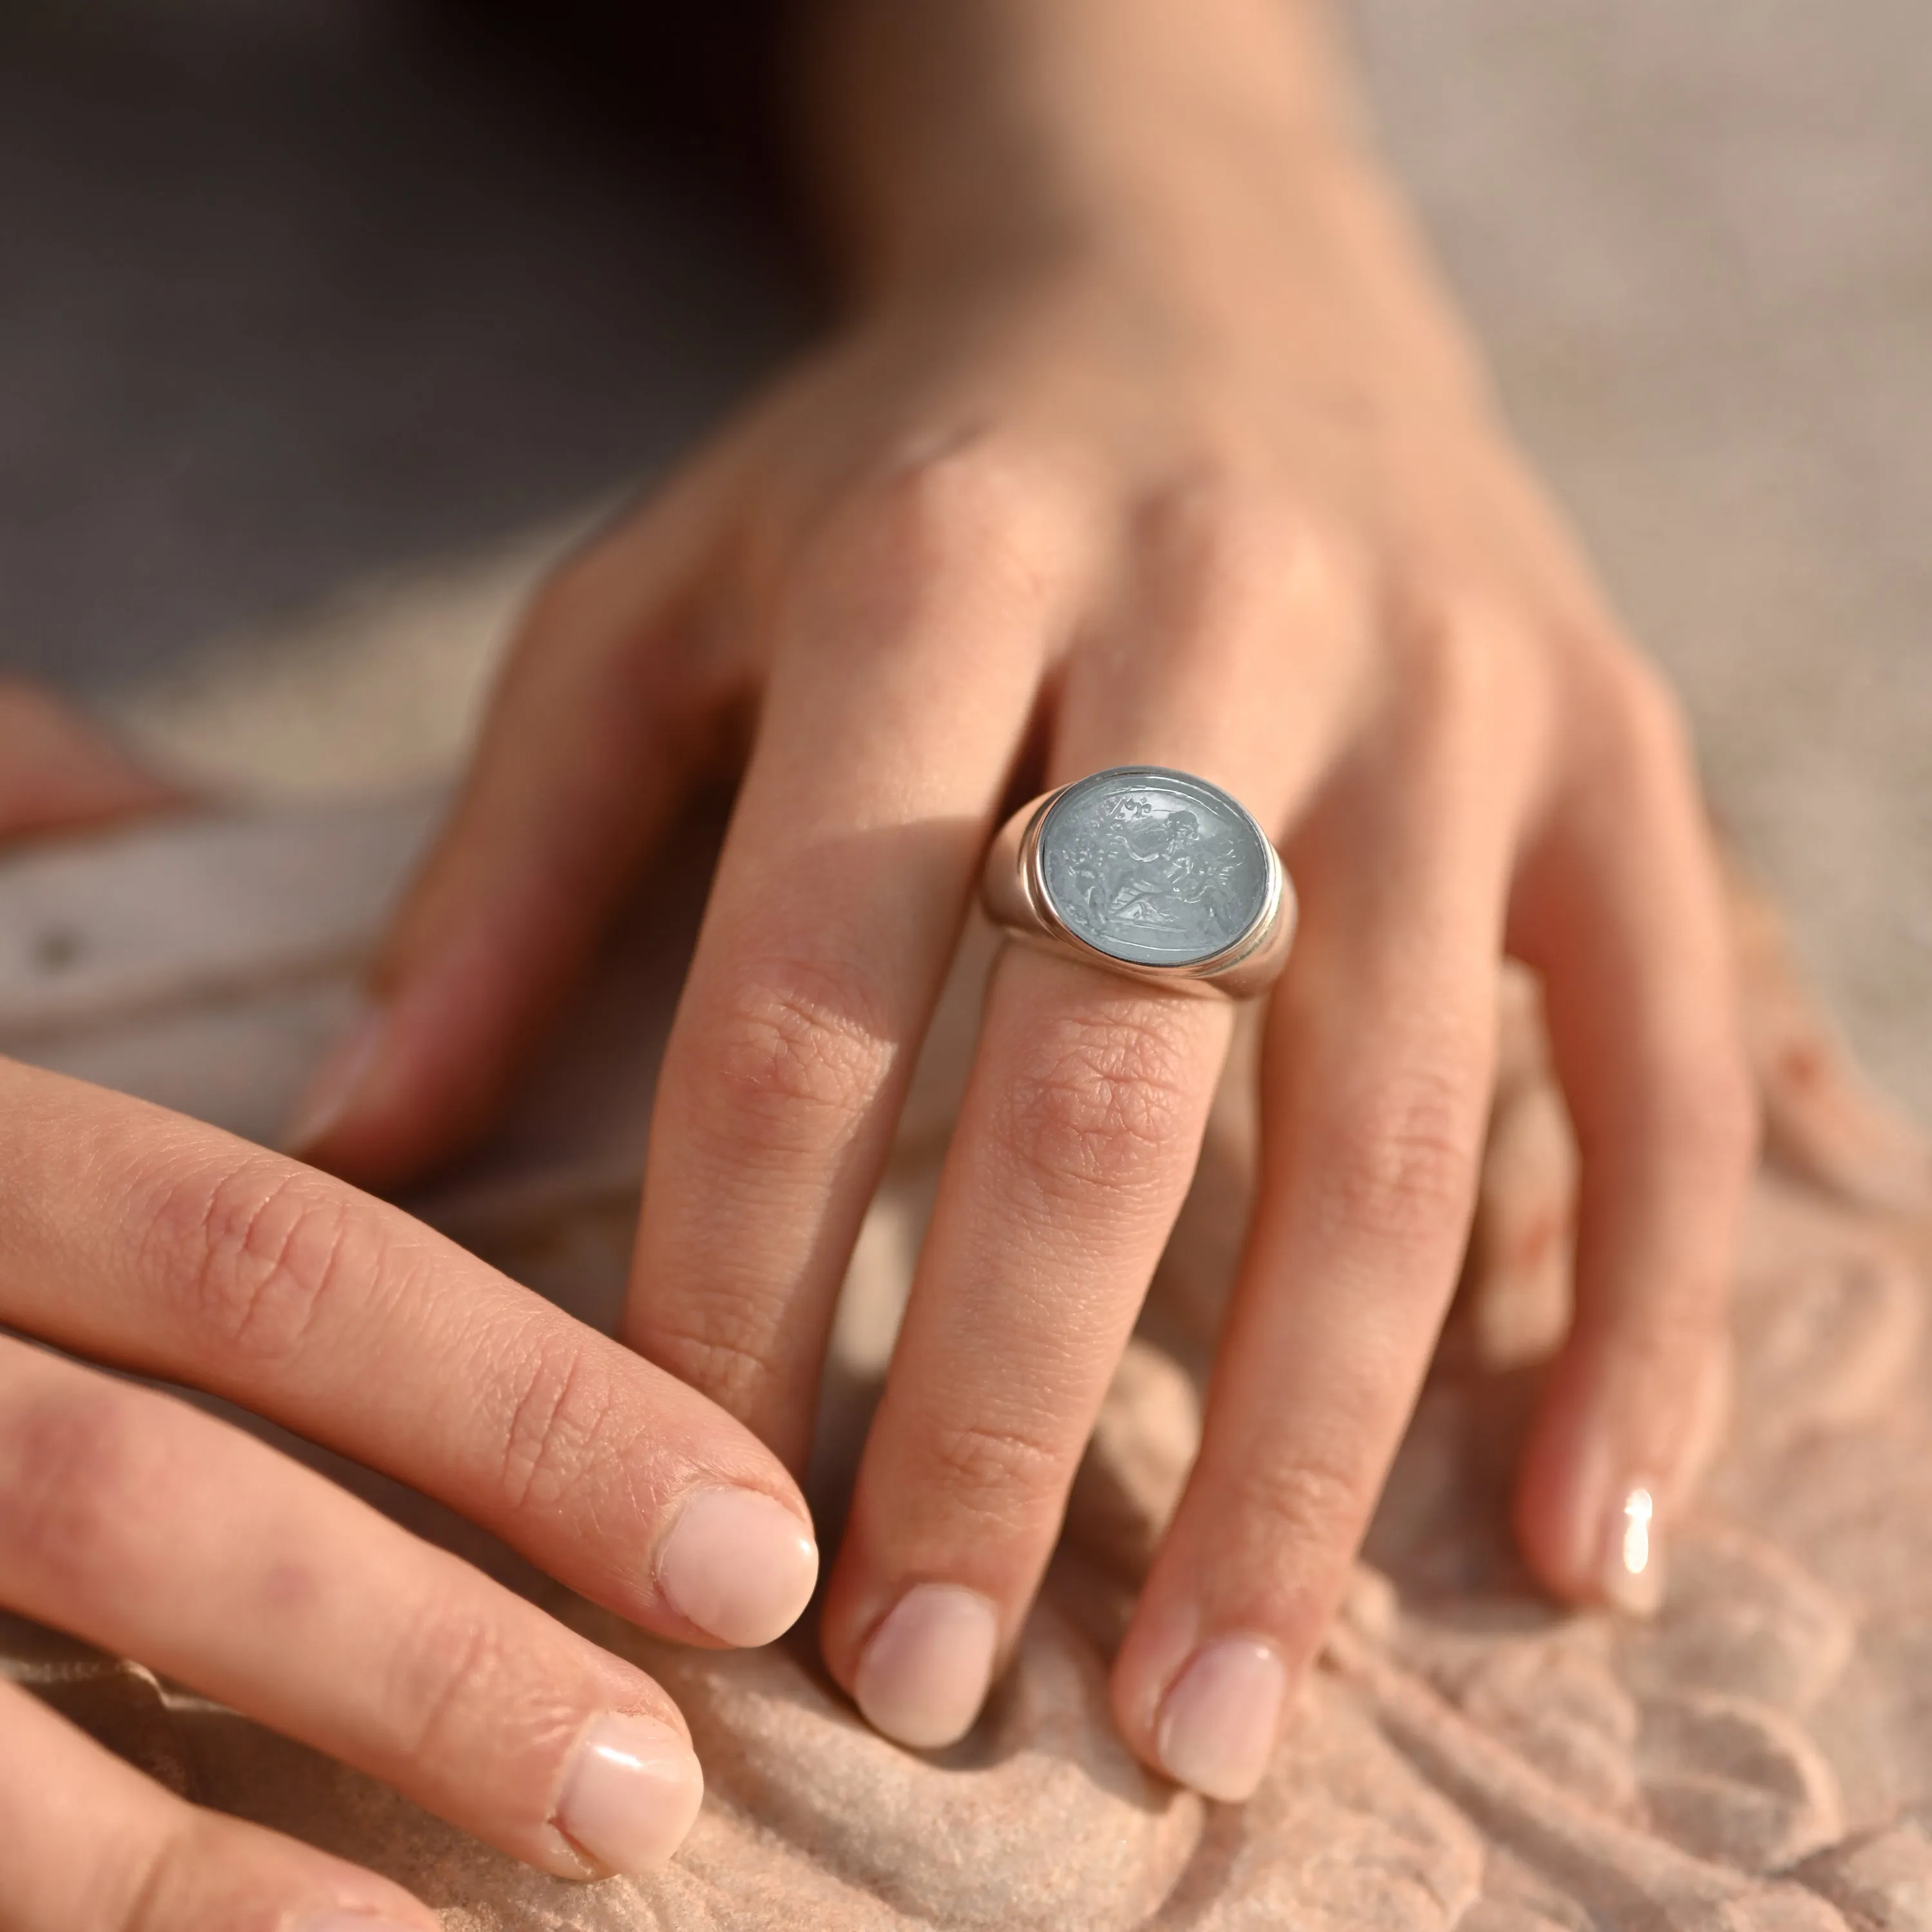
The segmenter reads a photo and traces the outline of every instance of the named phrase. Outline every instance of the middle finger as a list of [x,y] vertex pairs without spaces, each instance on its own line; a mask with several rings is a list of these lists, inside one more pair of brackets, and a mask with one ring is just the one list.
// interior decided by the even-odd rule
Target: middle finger
[[965,912],[976,855],[1022,736],[1072,572],[1069,536],[1052,502],[1006,475],[1000,456],[970,446],[912,462],[875,482],[830,519],[782,613],[761,734],[744,782],[660,1075],[626,1334],[634,1348],[706,1392],[800,1468],[807,1450],[830,1312]]
[[[950,1743],[973,1722],[1000,1658],[1012,1640],[1057,1534],[1072,1474],[1189,1184],[1233,1024],[1230,1004],[1151,988],[1078,960],[1015,946],[1000,960],[989,989],[977,1056],[881,1405],[872,1426],[824,1620],[826,1660],[878,1729],[923,1748]],[[1079,653],[1068,670],[1049,783],[1131,760],[1187,770],[1225,787],[1270,826],[1313,786],[1352,709],[1353,614],[1343,582],[1317,558],[1270,544],[1280,526],[1228,520],[1217,503],[1184,502],[1151,519],[1135,574],[1133,618]]]

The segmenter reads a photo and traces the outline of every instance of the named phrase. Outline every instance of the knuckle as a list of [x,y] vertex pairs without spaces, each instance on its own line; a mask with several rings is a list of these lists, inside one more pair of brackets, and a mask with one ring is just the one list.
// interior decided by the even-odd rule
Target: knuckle
[[309,1855],[239,1818],[191,1804],[174,1806],[155,1833],[126,1834],[110,1853],[96,1860],[82,1909],[68,1922],[81,1932],[182,1932],[182,1928],[217,1927],[220,1932],[287,1932],[292,1922],[308,1923],[303,1906],[315,1897],[316,1868]]
[[170,1187],[158,1204],[146,1234],[149,1259],[158,1267],[164,1298],[197,1341],[222,1353],[257,1361],[284,1359],[299,1352],[326,1309],[361,1283],[362,1292],[380,1272],[378,1254],[370,1252],[366,1269],[349,1264],[356,1243],[353,1199],[316,1175],[265,1156],[257,1156],[212,1174],[203,1173]]
[[527,1348],[512,1376],[512,1394],[503,1430],[499,1490],[512,1513],[553,1513],[578,1487],[608,1442],[616,1400],[608,1372],[578,1340],[567,1337],[561,1342],[540,1338]]
[[1016,1530],[1031,1526],[1044,1505],[1056,1510],[1071,1472],[1058,1447],[1031,1430],[978,1420],[951,1421],[933,1428],[925,1444],[928,1479],[922,1489],[946,1496],[949,1507],[969,1516],[976,1524]]
[[1645,1282],[1642,1292],[1597,1310],[1586,1333],[1573,1328],[1568,1346],[1572,1353],[1586,1357],[1615,1400],[1629,1412],[1683,1429],[1691,1422],[1714,1366],[1726,1348],[1732,1290],[1730,1270],[1722,1266],[1680,1268]]
[[848,970],[795,956],[764,958],[747,964],[722,991],[710,1018],[706,1077],[700,1084],[700,1130],[707,1124],[724,1146],[740,1154],[748,1141],[763,1151],[815,1153],[842,1142],[869,1112],[892,1074],[898,1046],[860,976]]
[[35,1389],[0,1417],[0,1547],[7,1573],[36,1578],[41,1589],[70,1612],[91,1603],[120,1601],[129,1588],[139,1548],[139,1526],[152,1520],[157,1486],[158,1444],[143,1428],[132,1393],[91,1378],[69,1388]]
[[1373,1497],[1361,1470],[1336,1453],[1323,1454],[1306,1445],[1293,1460],[1256,1460],[1240,1474],[1232,1502],[1241,1534],[1276,1553],[1274,1568],[1285,1554],[1292,1568],[1300,1568],[1307,1552],[1319,1550],[1352,1551],[1360,1534]]
[[[79,1922],[114,1929],[114,1932],[172,1932],[196,1916],[197,1895],[204,1894],[207,1872],[220,1868],[233,1847],[224,1841],[236,1828],[229,1820],[196,1810],[185,1810],[176,1816],[175,1830],[144,1854],[134,1852],[128,1862],[99,1870],[94,1875],[99,1895],[98,1909]],[[236,1922],[238,1932],[271,1932],[282,1916],[273,1907],[266,1907],[256,1920]]]
[[881,539],[915,562],[950,562],[991,542],[1001,542],[1036,508],[1042,493],[1031,466],[1016,449],[993,435],[952,439],[907,457],[874,476],[866,490],[867,511]]
[[999,1136],[1013,1156],[1054,1196],[1164,1182],[1176,1157],[1185,1156],[1200,1098],[1176,1042],[1153,1016],[1072,1016],[1046,1030],[1006,1088]]
[[781,1357],[777,1312],[768,1297],[733,1292],[713,1282],[696,1304],[681,1300],[676,1309],[647,1310],[650,1358],[740,1419],[762,1412],[770,1393],[786,1386],[788,1364]]
[[1487,593],[1459,584],[1440,581],[1410,596],[1394,634],[1400,662],[1400,687],[1410,716],[1431,722],[1439,734],[1456,740],[1488,731],[1502,710],[1505,679],[1520,656],[1521,625],[1505,606]]
[[850,593],[836,586],[860,584],[892,602],[916,607],[934,586],[1012,578],[1030,585],[1042,580],[1065,521],[1062,490],[1041,460],[1000,434],[989,433],[934,442],[862,478],[829,521],[819,546],[816,584],[842,603]]
[[1178,477],[1156,490],[1141,520],[1148,567],[1180,604],[1179,620],[1195,631],[1195,651],[1218,636],[1232,651],[1246,637],[1267,638],[1271,650],[1282,622],[1318,623],[1353,604],[1360,570],[1341,536],[1311,513],[1301,500],[1269,477],[1216,465]]
[[1723,1270],[1712,1270],[1686,1276],[1673,1286],[1673,1291],[1646,1298],[1641,1321],[1622,1322],[1618,1328],[1616,1345],[1628,1384],[1667,1407],[1671,1395],[1694,1390],[1721,1336],[1730,1293],[1729,1280]]
[[1619,646],[1600,654],[1605,664],[1598,688],[1599,702],[1593,706],[1596,722],[1591,735],[1597,761],[1605,778],[1627,792],[1648,796],[1665,786],[1675,794],[1689,782],[1695,766],[1690,729],[1679,699],[1661,674],[1634,650]]
[[1438,1239],[1450,1232],[1460,1233],[1470,1214],[1484,1136],[1480,1082],[1415,1066],[1379,1084],[1339,1112],[1328,1128],[1327,1215],[1333,1227],[1348,1233],[1407,1244]]
[[520,1659],[506,1634],[466,1589],[451,1592],[399,1623],[400,1631],[383,1677],[382,1705],[403,1761],[418,1766],[462,1761],[479,1742],[489,1713],[500,1723],[519,1703],[518,1691],[532,1658]]
[[1301,1444],[1292,1458],[1253,1457],[1244,1466],[1228,1493],[1216,1552],[1230,1575],[1250,1578],[1256,1595],[1252,1620],[1278,1633],[1295,1655],[1311,1654],[1319,1644],[1340,1579],[1361,1542],[1376,1500],[1372,1478],[1334,1444]]
[[1150,525],[1156,553],[1184,576],[1206,586],[1292,583],[1331,585],[1345,574],[1346,549],[1338,532],[1312,512],[1304,499],[1268,476],[1232,465],[1214,464],[1185,475],[1157,493],[1151,506]]

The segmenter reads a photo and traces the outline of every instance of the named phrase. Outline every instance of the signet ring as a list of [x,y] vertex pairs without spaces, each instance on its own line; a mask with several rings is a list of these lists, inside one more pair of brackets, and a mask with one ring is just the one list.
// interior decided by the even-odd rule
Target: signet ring
[[1013,935],[1126,976],[1178,989],[1246,998],[1267,988],[1285,966],[1296,919],[1295,895],[1275,847],[1253,817],[1226,791],[1202,778],[1168,768],[1141,765],[1109,767],[1042,796],[1013,814],[992,844],[982,879],[982,901],[991,919]]

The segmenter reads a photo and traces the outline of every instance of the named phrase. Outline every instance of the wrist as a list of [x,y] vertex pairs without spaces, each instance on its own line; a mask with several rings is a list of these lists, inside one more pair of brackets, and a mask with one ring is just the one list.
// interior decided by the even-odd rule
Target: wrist
[[812,66],[811,107],[826,200],[851,279],[867,298],[983,282],[988,272],[1096,260],[1156,262],[1249,251],[1262,238],[1310,229],[1329,206],[1359,199],[1373,176],[1319,8],[1310,0],[1199,0],[1184,10],[1166,0],[948,0],[947,5],[908,9],[896,0],[827,0]]

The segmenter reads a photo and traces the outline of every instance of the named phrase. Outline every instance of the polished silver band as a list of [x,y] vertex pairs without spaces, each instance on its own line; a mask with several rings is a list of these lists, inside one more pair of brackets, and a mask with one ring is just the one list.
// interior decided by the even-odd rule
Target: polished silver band
[[1270,986],[1284,967],[1295,925],[1295,896],[1274,846],[1252,817],[1226,792],[1192,775],[1154,766],[1110,767],[1042,796],[1015,814],[992,843],[982,879],[982,899],[991,918],[1013,934],[1130,977],[1181,990],[1246,998]]

